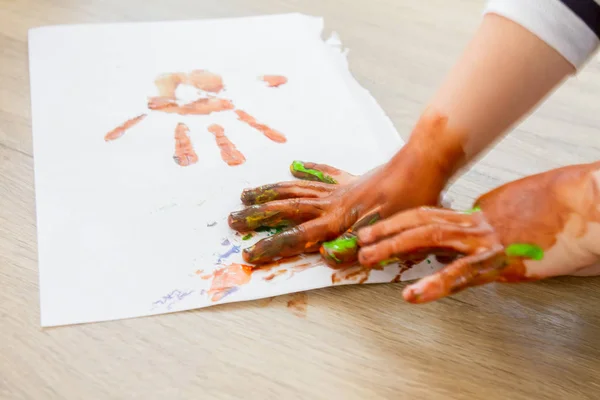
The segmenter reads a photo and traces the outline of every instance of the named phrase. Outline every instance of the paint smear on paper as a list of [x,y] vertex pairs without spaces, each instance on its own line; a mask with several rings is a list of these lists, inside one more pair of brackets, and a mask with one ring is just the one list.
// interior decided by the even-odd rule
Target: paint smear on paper
[[271,304],[271,303],[274,299],[274,297],[268,297],[270,298],[258,299],[256,302],[256,304],[260,307],[266,307]]
[[333,273],[331,278],[332,284],[349,283],[356,283],[361,284],[367,281],[373,268],[365,267],[357,265],[359,266],[353,266],[340,269]]
[[268,275],[263,278],[264,281],[270,281],[274,279],[279,276],[286,274],[289,271],[285,269],[281,269],[283,270],[278,270]]
[[184,84],[192,86],[196,88],[207,92],[216,93],[220,92],[223,88],[223,82],[221,76],[205,70],[195,70],[188,73],[167,73],[158,76],[154,82],[158,90],[159,96],[168,98],[175,99],[176,90],[180,84]]
[[266,137],[275,142],[280,143],[285,143],[287,140],[285,136],[281,133],[271,128],[266,125],[257,122],[255,118],[244,111],[240,110],[235,110],[239,120],[249,125],[255,129],[263,133]]
[[225,259],[229,258],[231,255],[236,254],[240,252],[240,246],[238,245],[231,245],[233,246],[224,253],[220,255],[217,262],[220,263]]
[[284,76],[278,75],[265,75],[260,78],[260,79],[265,82],[266,82],[269,87],[278,87],[286,83],[287,83],[288,79]]
[[208,131],[212,133],[215,137],[216,143],[220,150],[222,160],[226,162],[229,166],[234,166],[243,164],[246,160],[244,156],[229,139],[225,136],[224,129],[221,125],[213,124],[208,127]]
[[143,120],[148,114],[142,114],[134,118],[130,119],[121,125],[109,132],[104,137],[105,141],[110,141],[115,140],[123,136],[127,130],[131,128]]
[[189,130],[187,126],[182,123],[178,123],[175,132],[175,153],[173,157],[176,163],[181,166],[188,166],[197,162],[198,158],[193,148],[189,135]]
[[295,315],[302,318],[305,318],[307,314],[307,310],[308,296],[306,292],[301,292],[299,293],[295,293],[292,295],[292,299],[287,302],[287,308]]
[[212,98],[201,98],[192,102],[181,105],[174,99],[172,99],[165,97],[151,97],[148,101],[148,108],[151,110],[182,115],[207,115],[212,113],[230,110],[234,108],[233,104],[230,100],[211,97]]
[[234,263],[218,270],[214,272],[211,286],[208,292],[213,302],[219,301],[236,290],[241,286],[250,282],[252,273],[252,266]]

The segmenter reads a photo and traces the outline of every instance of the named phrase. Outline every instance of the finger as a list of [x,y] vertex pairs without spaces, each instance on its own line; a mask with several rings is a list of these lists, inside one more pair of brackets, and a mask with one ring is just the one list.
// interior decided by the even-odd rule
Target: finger
[[330,184],[347,184],[357,179],[357,177],[346,172],[325,164],[319,164],[311,162],[295,161],[290,165],[291,174],[300,179],[312,181],[317,181]]
[[474,222],[470,216],[450,210],[440,208],[426,207],[422,207],[398,213],[386,219],[371,226],[361,229],[358,235],[359,241],[362,246],[371,244],[391,236],[416,227],[433,224],[452,224],[461,227],[469,227],[474,225]]
[[439,299],[446,296],[459,292],[469,287],[492,282],[498,278],[506,266],[506,258],[501,249],[493,249],[488,251],[464,257],[457,260],[436,273],[420,280],[416,283],[406,287],[403,292],[403,296],[406,301],[413,303],[423,303]]
[[435,253],[440,250],[447,251],[449,250],[464,254],[475,252],[477,249],[483,245],[480,241],[480,236],[488,232],[487,228],[475,227],[460,227],[452,225],[435,224],[418,227],[398,234],[389,238],[368,246],[363,247],[360,251],[359,256],[360,263],[364,265],[373,265],[390,258],[397,257],[412,253]]
[[262,264],[270,262],[279,257],[289,257],[305,253],[310,253],[317,252],[322,241],[330,240],[337,234],[331,230],[331,225],[326,218],[318,218],[299,225],[267,238],[261,240],[249,248],[243,250],[242,254],[245,261],[249,263],[258,264]]
[[276,200],[281,200],[293,198],[315,198],[324,197],[330,194],[336,187],[330,184],[318,182],[304,181],[291,181],[265,185],[256,188],[246,189],[242,192],[241,199],[243,204],[250,205],[261,204]]
[[250,206],[242,210],[230,213],[228,220],[229,226],[233,229],[239,232],[245,232],[254,230],[261,227],[271,227],[292,226],[320,216],[323,212],[322,202],[314,199],[290,199],[286,200],[274,201],[266,204]]
[[320,253],[324,260],[332,267],[340,267],[355,263],[358,259],[358,255],[359,249],[357,236],[356,234],[357,230],[361,228],[377,222],[380,218],[379,212],[375,212],[369,214],[358,221],[351,228],[338,238],[332,241],[323,243],[320,249]]

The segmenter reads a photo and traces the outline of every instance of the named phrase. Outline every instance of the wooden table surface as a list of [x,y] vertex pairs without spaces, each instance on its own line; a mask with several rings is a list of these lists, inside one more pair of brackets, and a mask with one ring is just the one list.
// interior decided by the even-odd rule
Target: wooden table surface
[[[479,22],[484,0],[303,0],[171,0],[0,0],[0,399],[463,399],[597,399],[600,395],[600,278],[560,278],[532,284],[486,286],[429,305],[413,306],[401,301],[402,283],[332,288],[308,292],[308,314],[302,319],[287,310],[285,295],[268,304],[258,301],[161,316],[41,330],[40,325],[27,46],[27,29],[52,24],[211,18],[294,12],[323,16],[328,30],[336,30],[349,48],[350,68],[361,83],[372,92],[405,139],[419,114]],[[600,61],[596,60],[561,89],[451,188],[456,207],[467,207],[477,195],[509,180],[557,166],[600,159]]]

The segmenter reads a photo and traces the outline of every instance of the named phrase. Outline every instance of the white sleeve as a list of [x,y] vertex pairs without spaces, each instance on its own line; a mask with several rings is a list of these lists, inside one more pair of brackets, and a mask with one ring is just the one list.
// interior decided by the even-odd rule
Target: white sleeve
[[491,13],[499,15],[511,20],[522,26],[541,39],[557,51],[579,70],[593,55],[600,45],[600,4],[595,0],[489,0],[484,14]]

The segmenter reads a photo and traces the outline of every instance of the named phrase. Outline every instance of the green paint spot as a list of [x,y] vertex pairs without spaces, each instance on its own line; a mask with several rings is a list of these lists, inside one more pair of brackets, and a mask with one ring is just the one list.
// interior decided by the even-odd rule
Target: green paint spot
[[427,260],[427,263],[430,264],[431,264],[431,262],[428,258]]
[[372,225],[378,221],[379,219],[379,215],[375,215],[369,222],[368,225]]
[[358,240],[356,236],[349,237],[343,237],[336,239],[332,241],[323,243],[323,247],[328,250],[331,250],[337,252],[342,252],[350,250],[356,248]]
[[543,249],[536,245],[528,244],[516,243],[508,246],[505,250],[506,256],[516,257],[520,257],[527,258],[535,260],[542,260],[544,256],[544,252]]
[[477,205],[472,208],[468,210],[465,211],[466,214],[472,214],[476,212],[480,212],[481,210],[480,206]]
[[301,161],[293,161],[291,168],[295,172],[305,173],[314,177],[319,181],[332,184],[337,184],[337,181],[330,176],[323,174],[323,172],[315,169],[307,169]]
[[243,238],[242,236],[242,240],[248,240],[252,238],[253,236],[253,234],[251,233],[246,234]]

